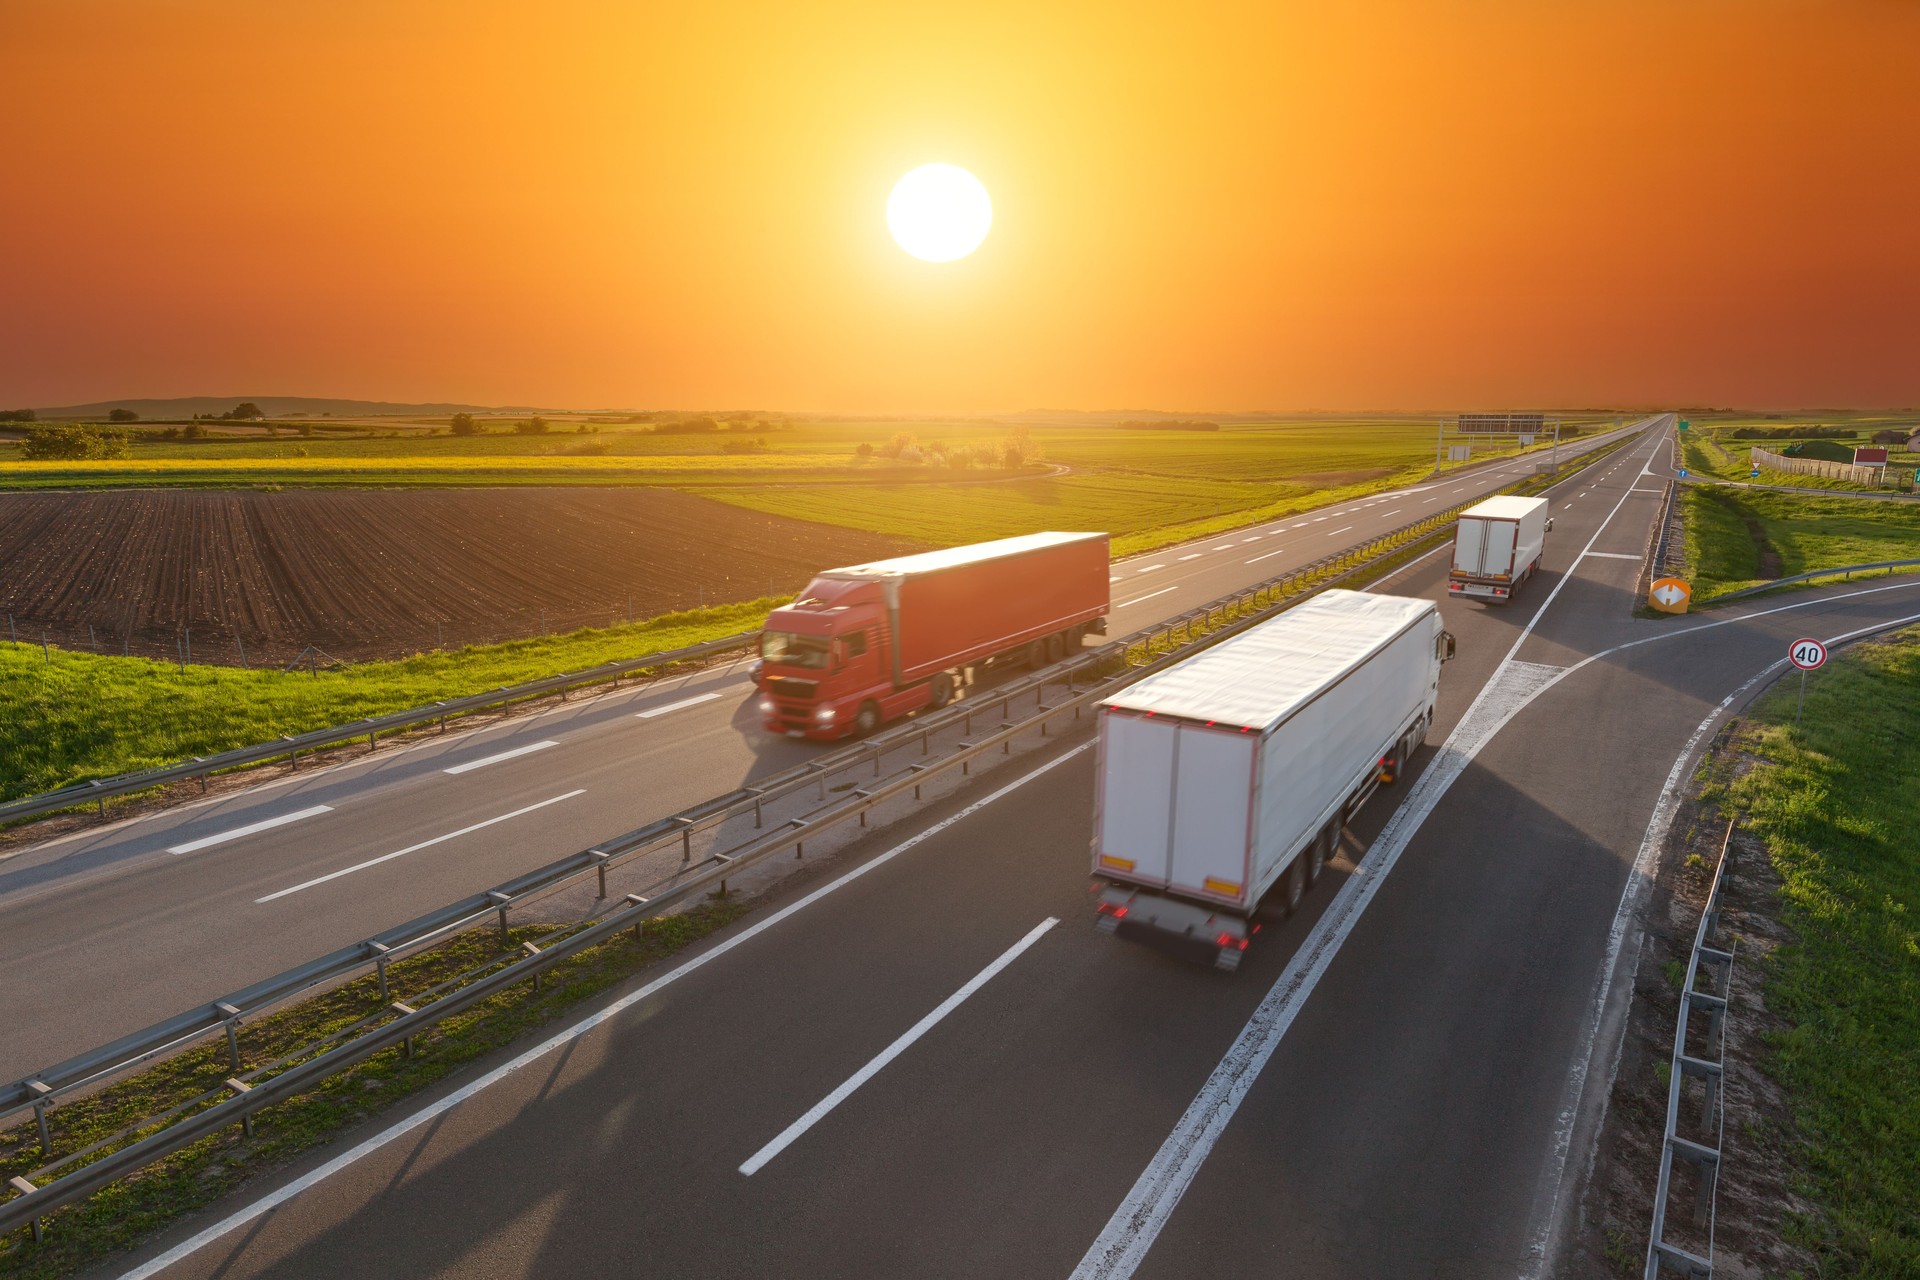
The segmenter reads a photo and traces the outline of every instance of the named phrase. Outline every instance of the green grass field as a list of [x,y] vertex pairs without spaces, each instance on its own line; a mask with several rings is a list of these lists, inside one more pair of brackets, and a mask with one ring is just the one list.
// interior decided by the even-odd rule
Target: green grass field
[[35,794],[80,781],[184,760],[360,719],[757,629],[778,599],[761,600],[665,616],[626,626],[421,655],[399,661],[356,664],[310,674],[196,665],[179,667],[137,658],[106,657],[55,649],[47,661],[38,645],[0,643],[0,700],[9,710],[0,720],[0,801]]
[[1703,604],[1721,595],[1775,579],[1839,566],[1902,559],[1920,559],[1920,503],[1803,496],[1758,490],[1733,490],[1692,485],[1680,493],[1694,602]]
[[1789,1233],[1822,1255],[1822,1275],[1895,1278],[1920,1274],[1920,835],[1920,631],[1908,631],[1891,642],[1862,646],[1837,658],[1808,681],[1804,721],[1794,724],[1798,680],[1784,681],[1755,707],[1737,744],[1755,759],[1756,766],[1731,782],[1731,795],[1766,845],[1782,881],[1781,918],[1798,940],[1776,952],[1764,977],[1766,1003],[1794,1026],[1774,1043],[1766,1067],[1788,1092],[1804,1147],[1807,1193],[1821,1212],[1789,1223]]

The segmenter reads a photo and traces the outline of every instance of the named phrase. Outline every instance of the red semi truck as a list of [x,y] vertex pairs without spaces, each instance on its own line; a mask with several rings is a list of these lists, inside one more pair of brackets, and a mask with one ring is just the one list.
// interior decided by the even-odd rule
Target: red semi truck
[[1018,659],[1037,667],[1064,657],[1089,633],[1104,634],[1109,602],[1109,548],[1105,533],[1046,532],[824,571],[790,604],[772,612],[764,625],[755,680],[761,691],[759,708],[767,730],[821,740],[871,732],[887,720],[954,700],[975,665]]

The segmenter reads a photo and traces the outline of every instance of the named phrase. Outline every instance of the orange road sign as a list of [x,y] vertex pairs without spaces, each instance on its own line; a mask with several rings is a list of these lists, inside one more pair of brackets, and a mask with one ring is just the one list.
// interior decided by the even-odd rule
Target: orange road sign
[[1690,586],[1683,580],[1670,577],[1663,577],[1652,582],[1649,594],[1649,602],[1652,607],[1666,613],[1683,614],[1688,611],[1691,595]]

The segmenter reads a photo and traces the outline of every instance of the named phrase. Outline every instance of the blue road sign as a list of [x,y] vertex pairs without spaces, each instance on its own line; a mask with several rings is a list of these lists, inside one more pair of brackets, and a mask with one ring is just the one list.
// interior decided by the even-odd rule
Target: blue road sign
[[1690,475],[1688,469],[1684,468],[1679,468],[1677,474],[1679,478],[1686,478]]

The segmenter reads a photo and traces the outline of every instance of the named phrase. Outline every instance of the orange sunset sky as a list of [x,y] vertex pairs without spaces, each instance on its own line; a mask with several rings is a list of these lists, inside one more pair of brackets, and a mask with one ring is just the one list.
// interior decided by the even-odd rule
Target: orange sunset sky
[[[0,405],[50,405],[135,396],[281,394],[589,407],[735,407],[873,413],[1139,407],[1193,410],[1704,405],[1878,407],[1920,405],[1920,4],[1759,0],[1492,0],[1184,5],[591,3],[584,0],[1,0]],[[909,259],[887,236],[883,205],[902,172],[935,159],[967,167],[991,190],[996,222],[979,252],[948,265]]]

